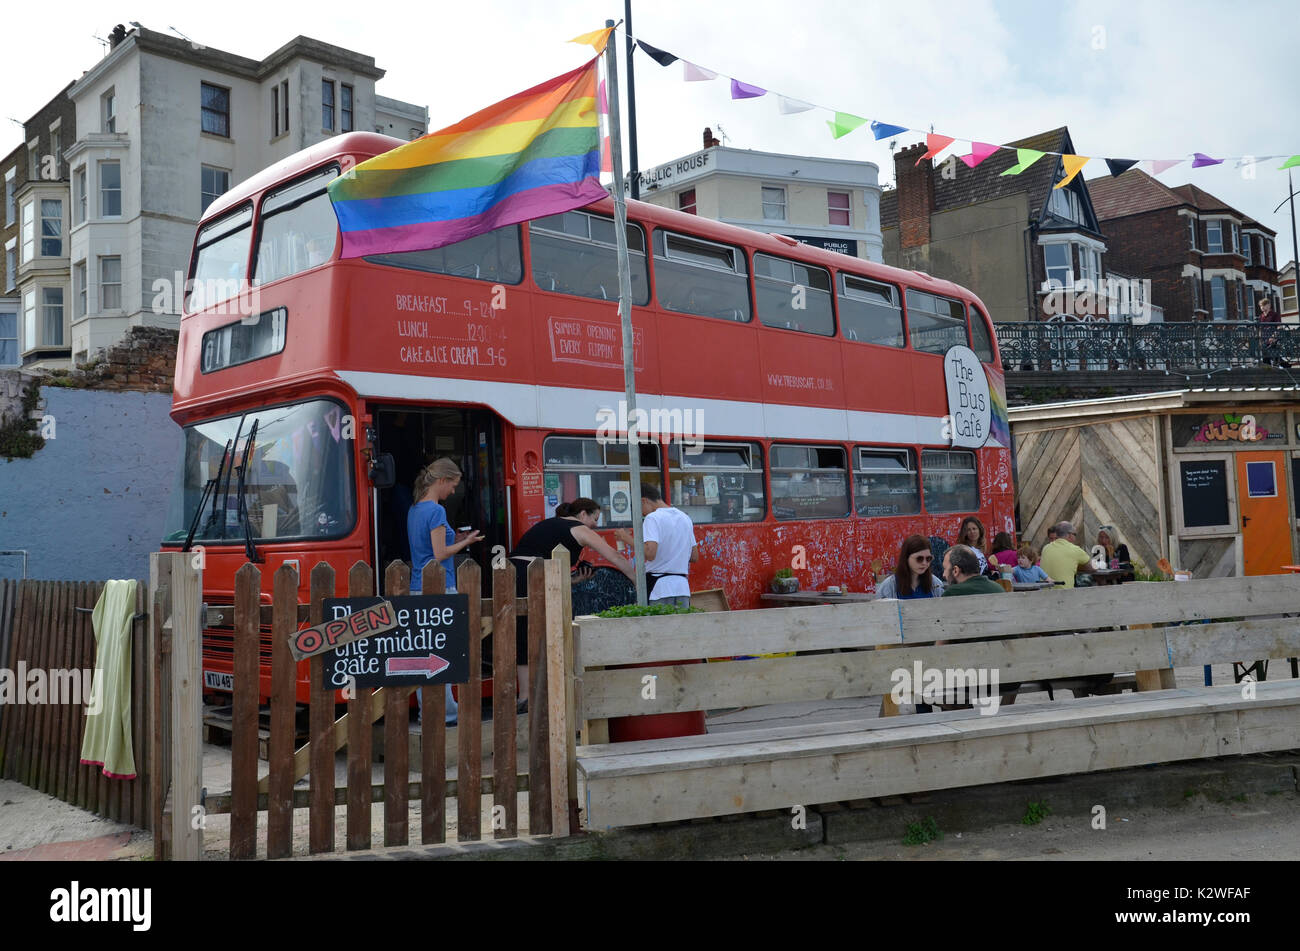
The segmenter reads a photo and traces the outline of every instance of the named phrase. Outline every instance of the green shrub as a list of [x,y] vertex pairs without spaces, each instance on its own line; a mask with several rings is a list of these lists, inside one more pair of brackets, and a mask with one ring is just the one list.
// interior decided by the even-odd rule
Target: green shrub
[[702,609],[694,607],[683,608],[670,605],[619,605],[600,612],[595,616],[603,618],[618,618],[699,613]]
[[932,817],[928,817],[918,822],[908,823],[903,840],[903,845],[919,845],[943,838],[943,833],[939,828],[936,820]]

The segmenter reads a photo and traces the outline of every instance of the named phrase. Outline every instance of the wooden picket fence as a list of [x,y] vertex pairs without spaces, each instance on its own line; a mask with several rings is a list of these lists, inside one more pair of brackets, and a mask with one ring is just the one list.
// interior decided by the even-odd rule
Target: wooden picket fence
[[[446,842],[446,799],[456,798],[458,842],[480,839],[483,795],[492,796],[495,839],[518,836],[517,792],[528,792],[528,834],[565,836],[579,827],[572,725],[573,683],[565,677],[548,678],[547,669],[563,670],[572,652],[567,554],[563,557],[529,564],[527,598],[517,598],[514,563],[492,570],[492,598],[481,598],[481,568],[474,562],[460,566],[456,589],[469,594],[469,681],[459,687],[457,779],[447,780],[445,687],[354,689],[344,716],[335,719],[335,690],[324,686],[324,655],[310,659],[309,743],[294,751],[297,666],[287,645],[294,630],[322,623],[324,599],[337,596],[368,597],[375,595],[371,566],[359,561],[349,570],[345,591],[338,590],[333,567],[321,562],[310,571],[310,604],[298,605],[298,569],[286,564],[274,572],[272,604],[261,603],[261,569],[250,562],[236,573],[234,605],[208,605],[208,627],[223,623],[231,628],[234,674],[231,732],[232,782],[228,793],[209,791],[202,803],[206,816],[230,814],[230,859],[281,858],[293,855],[293,810],[308,808],[308,850],[314,854],[335,849],[336,807],[346,806],[346,850],[363,850],[379,844],[372,830],[372,803],[383,802],[383,846],[409,845],[410,803],[419,801],[419,842],[432,845]],[[492,776],[482,776],[481,635],[493,629],[493,671],[515,671],[515,616],[522,611],[528,617],[530,698],[527,772],[516,775],[516,687],[513,675],[494,678]],[[181,827],[197,800],[198,785],[169,778],[172,789],[162,792],[170,819],[161,825],[191,840],[183,851],[163,842],[159,857],[199,857],[202,831]],[[259,778],[259,671],[268,656],[271,670],[269,772]],[[415,781],[408,760],[410,701],[414,689],[422,690],[421,760]],[[173,752],[196,741],[199,719],[172,720],[167,736]],[[385,570],[383,596],[408,594],[410,566],[394,562]],[[383,783],[372,783],[372,723],[383,718]],[[445,576],[435,562],[424,570],[422,590],[427,594],[442,594]],[[178,776],[196,776],[193,753],[170,757]],[[346,785],[335,786],[335,756],[346,746]],[[183,670],[171,669],[173,684],[194,673],[193,660]],[[294,790],[296,780],[309,776],[309,788]],[[258,822],[260,812],[267,814],[263,832]]]
[[[144,619],[146,585],[141,581],[137,593],[137,615],[132,627],[131,712],[136,779],[126,780],[107,778],[99,767],[79,763],[88,696],[79,695],[75,702],[55,703],[50,693],[42,703],[0,703],[0,777],[18,782],[109,819],[147,829],[154,829],[152,805],[149,792],[154,763],[147,738],[153,718],[149,676],[151,653],[146,642]],[[103,582],[0,580],[0,666],[8,668],[14,690],[25,691],[20,673],[42,670],[48,692],[52,687],[52,671],[93,671],[97,648],[90,614],[104,587]]]

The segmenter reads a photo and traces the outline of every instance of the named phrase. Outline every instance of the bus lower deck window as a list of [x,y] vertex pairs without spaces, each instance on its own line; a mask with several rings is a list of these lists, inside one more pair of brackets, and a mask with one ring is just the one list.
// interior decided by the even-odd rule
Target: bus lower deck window
[[966,513],[978,510],[979,504],[978,479],[974,452],[947,450],[923,450],[922,455],[922,482],[926,509],[928,513]]
[[670,503],[684,512],[697,524],[761,521],[766,515],[766,497],[763,481],[763,460],[761,446],[747,442],[725,443],[689,439],[670,443],[668,453]]
[[855,505],[857,513],[864,517],[885,517],[899,515],[916,514],[920,512],[920,493],[915,457],[911,449],[870,449],[861,447],[856,450],[854,481],[855,485]]
[[771,477],[773,514],[779,519],[838,518],[849,514],[848,475],[844,448],[837,446],[803,446],[779,444],[772,447]]

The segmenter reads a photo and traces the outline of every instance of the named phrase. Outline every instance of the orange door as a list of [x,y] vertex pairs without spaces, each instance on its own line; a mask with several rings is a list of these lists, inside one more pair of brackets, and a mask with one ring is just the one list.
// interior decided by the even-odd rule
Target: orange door
[[1237,452],[1237,486],[1243,543],[1244,575],[1263,575],[1283,573],[1281,567],[1293,562],[1287,494],[1287,477],[1284,452]]

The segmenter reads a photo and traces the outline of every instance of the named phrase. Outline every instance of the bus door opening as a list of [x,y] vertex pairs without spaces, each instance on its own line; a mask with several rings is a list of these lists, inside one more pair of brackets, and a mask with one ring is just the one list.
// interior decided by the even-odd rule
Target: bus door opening
[[429,406],[405,406],[372,408],[378,440],[378,452],[392,454],[395,465],[395,485],[379,490],[375,515],[379,566],[387,566],[392,560],[411,561],[410,544],[407,534],[407,514],[414,503],[413,486],[421,469],[438,458],[449,457],[459,467],[463,476],[455,492],[443,502],[453,531],[466,527],[480,531],[484,539],[455,556],[457,565],[471,558],[481,566],[485,592],[490,589],[491,554],[495,545],[509,546],[505,504],[503,420],[490,410]]

